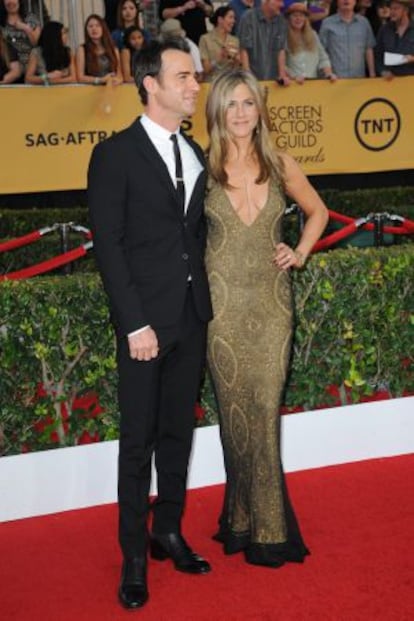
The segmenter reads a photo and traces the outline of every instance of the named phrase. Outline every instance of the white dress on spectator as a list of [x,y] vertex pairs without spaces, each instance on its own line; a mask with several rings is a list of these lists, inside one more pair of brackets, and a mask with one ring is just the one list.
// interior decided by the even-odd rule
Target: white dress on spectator
[[190,51],[195,67],[195,69],[197,73],[201,73],[203,72],[203,68],[201,60],[200,53],[198,46],[190,39],[186,37],[184,37],[184,38],[190,49]]

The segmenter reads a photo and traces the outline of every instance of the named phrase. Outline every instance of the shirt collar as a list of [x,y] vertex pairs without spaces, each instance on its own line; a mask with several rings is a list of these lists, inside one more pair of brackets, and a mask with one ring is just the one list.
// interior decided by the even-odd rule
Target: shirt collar
[[346,23],[351,23],[357,21],[360,16],[354,12],[351,20],[344,20],[340,14],[339,11],[336,15],[339,22],[340,21]]
[[172,132],[161,126],[148,117],[145,113],[140,117],[140,121],[145,130],[147,131],[148,135],[154,139],[163,140],[169,140],[173,133],[178,135],[180,132],[179,126],[176,131]]
[[262,10],[260,6],[258,7],[257,7],[253,10],[256,10],[260,21],[261,21],[269,23],[273,23],[277,18],[281,16],[281,13],[278,14],[269,19],[267,19]]

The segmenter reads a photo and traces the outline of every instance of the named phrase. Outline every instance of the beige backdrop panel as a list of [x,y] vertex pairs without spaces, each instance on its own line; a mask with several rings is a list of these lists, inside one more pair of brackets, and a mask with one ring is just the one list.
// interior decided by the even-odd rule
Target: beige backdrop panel
[[[412,168],[414,160],[414,112],[409,98],[414,89],[414,76],[388,82],[381,79],[368,80],[345,80],[332,84],[327,81],[309,81],[304,86],[293,85],[285,89],[270,82],[264,83],[272,128],[272,138],[278,149],[287,149],[300,163],[307,174],[367,172]],[[0,134],[5,147],[0,172],[0,193],[12,193],[85,188],[88,162],[93,146],[103,139],[129,125],[142,110],[134,85],[126,85],[116,88],[72,85],[60,87],[1,87]],[[196,114],[182,125],[203,147],[207,145],[204,109],[208,86],[203,83]]]

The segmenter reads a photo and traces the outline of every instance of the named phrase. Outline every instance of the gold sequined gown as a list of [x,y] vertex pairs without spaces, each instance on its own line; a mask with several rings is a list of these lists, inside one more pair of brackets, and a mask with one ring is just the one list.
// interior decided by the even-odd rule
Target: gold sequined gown
[[282,215],[286,204],[276,181],[270,181],[267,201],[251,225],[244,224],[234,209],[227,194],[221,186],[213,183],[206,201],[208,228],[206,260],[213,303],[214,318],[209,324],[208,347],[208,363],[219,407],[221,433],[227,479],[225,496],[219,531],[215,538],[223,543],[225,552],[230,554],[244,549],[248,562],[277,566],[288,560],[302,561],[307,553],[287,494],[280,457],[280,431],[279,408],[289,362],[292,332],[292,298],[289,274],[271,264],[275,246],[280,240]]

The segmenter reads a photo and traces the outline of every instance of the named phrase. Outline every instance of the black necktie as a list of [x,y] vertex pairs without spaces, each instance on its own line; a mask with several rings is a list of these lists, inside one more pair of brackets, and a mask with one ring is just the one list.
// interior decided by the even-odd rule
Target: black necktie
[[175,160],[176,168],[176,188],[180,203],[184,213],[185,207],[185,189],[183,177],[182,162],[176,134],[172,134],[170,138],[173,144],[173,148]]

